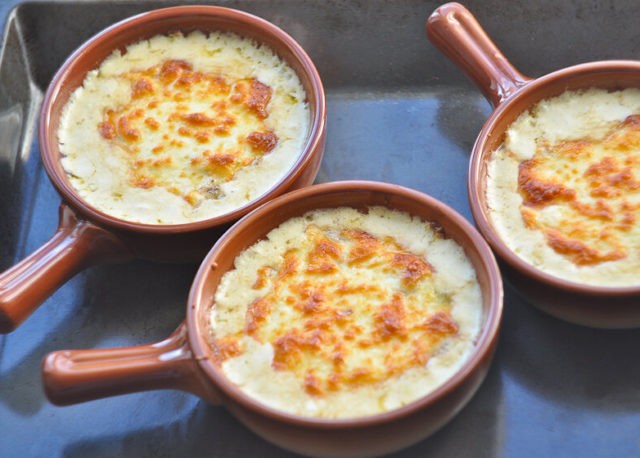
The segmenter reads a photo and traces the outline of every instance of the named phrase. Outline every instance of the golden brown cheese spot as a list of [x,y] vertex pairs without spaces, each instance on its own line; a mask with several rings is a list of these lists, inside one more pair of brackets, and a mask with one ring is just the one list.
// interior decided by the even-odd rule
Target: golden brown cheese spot
[[200,144],[201,143],[207,143],[209,142],[211,138],[211,134],[207,132],[197,132],[194,136]]
[[523,219],[524,225],[529,229],[535,229],[538,227],[537,220],[537,215],[535,211],[529,207],[521,207],[521,215]]
[[597,179],[604,177],[618,170],[615,159],[611,157],[604,157],[602,160],[592,164],[588,167],[584,173],[584,177],[593,177]]
[[630,166],[623,168],[615,158],[611,157],[605,157],[600,161],[591,165],[586,171],[584,175],[592,190],[590,194],[593,197],[604,197],[609,198],[618,197],[627,192],[636,191],[640,188],[640,182],[635,179],[634,172]]
[[378,381],[375,376],[372,370],[365,367],[358,367],[349,374],[345,379],[348,385],[357,386],[374,383]]
[[350,229],[344,232],[345,236],[354,240],[353,245],[349,253],[349,261],[352,263],[357,263],[369,259],[379,248],[378,240],[374,237],[364,231],[358,230]]
[[265,119],[268,115],[267,107],[270,101],[272,94],[272,88],[255,79],[238,81],[234,88],[234,93],[231,98],[232,101],[236,103],[242,104],[250,111],[254,113],[260,118]]
[[233,164],[236,160],[236,156],[232,154],[226,154],[217,153],[209,155],[209,161],[212,165],[216,166],[223,167]]
[[575,196],[575,192],[558,183],[542,180],[537,177],[535,173],[536,168],[539,167],[539,161],[532,159],[520,163],[519,170],[518,188],[523,195],[523,202],[527,205],[547,205],[559,200],[572,200]]
[[151,188],[151,187],[155,186],[155,180],[151,177],[144,175],[135,175],[132,181],[134,185],[134,186],[139,187],[145,189]]
[[622,206],[621,204],[622,216],[617,228],[626,232],[630,230],[637,225],[637,220],[636,215],[634,211],[634,207],[627,202],[623,202]]
[[280,370],[286,370],[300,366],[305,353],[315,352],[321,350],[322,332],[316,329],[305,332],[299,329],[292,329],[276,339],[273,343],[274,349],[273,368]]
[[[266,126],[265,121],[269,116],[269,104],[273,89],[257,80],[244,78],[232,80],[219,73],[207,73],[194,70],[191,63],[174,58],[148,68],[127,72],[119,75],[131,84],[130,101],[122,106],[106,108],[103,114],[103,120],[97,127],[100,136],[126,154],[129,161],[129,181],[132,186],[144,188],[159,186],[173,193],[177,188],[185,200],[193,206],[199,205],[203,200],[223,197],[221,193],[209,193],[206,189],[219,189],[221,184],[235,179],[238,173],[253,164],[265,154],[274,150],[279,142],[276,134]],[[173,160],[160,162],[139,161],[159,152],[169,153]],[[176,177],[188,179],[177,186]]]
[[237,338],[232,337],[228,337],[223,339],[217,339],[212,347],[214,361],[219,364],[228,359],[240,355],[243,351],[241,343]]
[[246,139],[253,151],[264,154],[270,152],[276,147],[277,143],[277,136],[271,131],[266,132],[253,132],[248,135]]
[[258,299],[250,304],[247,310],[245,322],[246,322],[246,332],[248,335],[255,336],[261,323],[265,321],[270,311],[270,305],[266,300]]
[[263,266],[258,269],[257,276],[256,280],[252,286],[253,289],[261,289],[267,285],[267,280],[270,274],[273,270],[272,268]]
[[155,118],[149,117],[145,119],[145,124],[149,129],[153,130],[157,130],[160,126],[159,122],[154,119]]
[[403,271],[403,283],[409,286],[415,285],[417,281],[427,275],[430,275],[433,271],[432,266],[421,258],[409,253],[396,253],[393,258],[393,265],[402,269]]
[[603,262],[621,259],[626,256],[626,252],[620,249],[615,249],[609,252],[604,253],[590,247],[581,241],[566,237],[560,232],[553,230],[547,230],[546,235],[547,243],[557,252],[566,256],[570,259],[577,265],[591,265]]
[[140,131],[133,127],[131,120],[132,118],[128,116],[123,116],[118,119],[118,132],[126,141],[131,142],[135,142],[140,140]]
[[429,350],[428,343],[417,340],[413,342],[413,361],[415,365],[423,366],[427,364],[431,356]]
[[179,77],[174,84],[179,87],[183,87],[183,88],[187,89],[199,83],[204,79],[204,75],[198,72],[194,73],[195,72],[190,72],[184,76]]
[[159,75],[160,79],[166,84],[171,82],[178,78],[184,71],[192,71],[192,66],[188,62],[181,60],[169,60],[164,62],[160,68]]
[[543,233],[548,244],[554,251],[579,266],[588,266],[626,258],[638,235],[637,223],[640,210],[640,116],[633,115],[617,125],[601,140],[584,139],[573,141],[564,141],[554,145],[544,144],[538,147],[532,159],[522,162],[519,167],[518,187],[523,199],[521,214],[526,227]]
[[395,295],[390,303],[382,304],[375,318],[376,322],[375,336],[385,341],[393,337],[402,337],[406,335],[406,328],[404,321],[406,312],[400,295]]
[[294,252],[287,252],[284,257],[284,262],[282,268],[278,272],[278,279],[285,279],[292,276],[297,272],[298,268],[299,261]]
[[[325,298],[321,291],[312,288],[307,281],[302,283],[291,286],[291,290],[297,294],[298,299],[295,303],[295,307],[304,314],[311,314],[319,311],[321,306],[325,300]],[[308,321],[304,326],[308,329],[315,328],[322,328],[326,326],[327,322],[320,320]]]
[[183,126],[182,126],[178,128],[178,133],[182,136],[192,136],[192,131],[187,128]]
[[209,117],[202,113],[190,113],[181,116],[181,119],[193,126],[213,126],[217,123],[213,118]]
[[115,138],[117,134],[115,126],[112,122],[106,121],[99,123],[98,128],[100,135],[104,138],[108,140]]
[[198,201],[199,195],[194,191],[192,191],[188,193],[184,195],[183,194],[183,199],[188,203],[191,205],[195,205]]
[[172,157],[167,155],[157,159],[151,161],[151,165],[154,167],[159,167],[171,164],[173,160]]
[[307,271],[317,273],[328,273],[336,270],[337,266],[335,262],[340,257],[341,249],[337,243],[325,237],[317,236],[314,247],[308,255],[308,264]]
[[436,291],[433,268],[426,260],[405,250],[390,237],[382,239],[360,230],[349,229],[329,230],[310,224],[304,231],[304,242],[286,252],[280,266],[262,266],[258,269],[254,287],[265,292],[247,308],[244,331],[246,335],[262,343],[271,343],[274,353],[272,365],[275,370],[289,372],[295,375],[306,392],[315,396],[342,389],[381,382],[415,367],[424,365],[438,348],[443,340],[457,335],[459,328],[451,316],[449,295]]
[[426,330],[431,334],[436,334],[445,335],[454,334],[458,332],[458,325],[447,312],[439,311],[428,318],[425,324]]
[[133,83],[131,97],[135,99],[150,95],[154,93],[153,85],[149,79],[145,78],[140,78]]
[[589,204],[575,200],[570,203],[572,207],[581,214],[593,219],[599,219],[605,221],[611,221],[614,219],[615,215],[613,208],[601,199],[597,199],[594,204]]
[[221,116],[218,123],[213,129],[214,133],[219,136],[226,136],[231,133],[231,128],[236,125],[237,121],[234,117],[228,116]]
[[309,371],[311,372],[305,377],[304,386],[306,392],[312,395],[319,395],[324,393],[324,391],[321,387],[321,380],[314,375],[313,371]]

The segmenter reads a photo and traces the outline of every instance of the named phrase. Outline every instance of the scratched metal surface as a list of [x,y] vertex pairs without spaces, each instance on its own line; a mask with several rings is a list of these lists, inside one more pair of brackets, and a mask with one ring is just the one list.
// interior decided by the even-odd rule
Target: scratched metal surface
[[[328,144],[318,180],[367,179],[398,183],[434,195],[470,218],[465,181],[469,151],[490,109],[477,90],[426,41],[423,23],[439,2],[411,0],[387,1],[238,0],[218,2],[260,15],[284,28],[308,50],[323,78],[328,96]],[[183,320],[187,293],[196,265],[154,265],[141,261],[114,266],[95,267],[75,277],[55,293],[18,330],[0,338],[0,456],[135,457],[205,456],[224,457],[278,457],[290,455],[249,432],[224,410],[181,392],[161,391],[122,396],[61,408],[49,405],[42,392],[39,369],[42,356],[56,349],[107,347],[159,342]],[[394,456],[565,457],[639,456],[640,447],[640,366],[638,362],[639,331],[599,331],[566,324],[531,309],[507,286],[503,329],[496,358],[486,381],[466,408],[437,434]],[[18,4],[12,0],[0,2],[0,17],[6,19],[0,57],[0,269],[4,270],[42,244],[55,231],[59,199],[42,168],[33,131],[43,90],[64,58],[85,39],[118,19],[175,2],[67,1]],[[477,0],[466,2],[508,58],[525,74],[535,77],[569,64],[609,58],[640,58],[638,1],[569,1]]]

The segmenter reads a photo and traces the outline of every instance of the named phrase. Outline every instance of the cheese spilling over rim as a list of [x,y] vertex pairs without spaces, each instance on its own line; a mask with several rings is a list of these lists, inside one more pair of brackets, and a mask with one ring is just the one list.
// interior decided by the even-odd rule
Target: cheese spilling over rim
[[634,88],[611,93],[597,88],[583,91],[569,91],[558,97],[542,101],[518,118],[507,131],[505,144],[493,153],[489,163],[486,193],[492,221],[497,231],[509,247],[524,260],[549,273],[568,280],[599,286],[640,286],[640,90]]
[[295,72],[269,48],[232,34],[194,32],[188,35],[161,35],[129,46],[123,55],[118,50],[86,77],[83,85],[74,92],[63,112],[59,134],[62,163],[72,185],[88,203],[110,215],[130,221],[152,224],[172,224],[192,222],[217,216],[239,208],[266,192],[291,169],[301,154],[308,135],[310,116],[305,93]]
[[298,415],[328,418],[356,417],[389,411],[424,396],[452,376],[468,358],[479,332],[482,315],[482,299],[475,272],[460,246],[451,240],[445,239],[431,226],[405,213],[374,206],[365,214],[349,208],[314,211],[285,222],[236,258],[235,268],[224,275],[217,290],[211,314],[212,346],[216,361],[229,379],[249,395],[272,407]]

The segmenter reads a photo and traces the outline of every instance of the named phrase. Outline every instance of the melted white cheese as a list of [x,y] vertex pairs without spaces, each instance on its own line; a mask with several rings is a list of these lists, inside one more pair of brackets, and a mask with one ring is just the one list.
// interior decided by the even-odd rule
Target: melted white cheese
[[[473,268],[461,247],[451,240],[438,236],[430,225],[405,213],[374,206],[367,214],[348,208],[313,211],[285,222],[268,234],[267,238],[248,248],[237,257],[233,269],[224,275],[217,290],[211,314],[212,332],[216,339],[231,336],[240,340],[243,352],[222,362],[222,367],[227,377],[245,393],[263,403],[277,409],[302,416],[329,418],[357,417],[390,411],[416,400],[440,386],[456,372],[468,358],[473,349],[480,330],[482,318],[482,301],[480,288]],[[277,270],[282,268],[285,252],[306,245],[305,232],[309,224],[338,233],[345,228],[363,230],[381,240],[393,240],[407,252],[423,258],[434,268],[433,280],[437,294],[450,296],[450,313],[458,328],[457,333],[446,338],[424,366],[415,366],[377,382],[343,386],[337,391],[330,390],[321,394],[311,394],[304,389],[300,380],[292,371],[274,369],[274,348],[270,342],[259,342],[245,333],[248,305],[265,294],[265,290],[255,287],[261,266],[274,266]],[[396,278],[381,279],[365,269],[352,270],[354,282],[371,282],[385,292],[399,287]],[[270,315],[268,327],[290,329],[293,321],[284,306]],[[356,316],[359,310],[371,310],[372,297],[363,292],[359,300],[363,302],[360,308],[352,300],[350,307]],[[369,314],[354,318],[354,322],[362,324],[372,320]],[[332,306],[340,308],[338,296],[325,298]],[[318,278],[310,275],[311,286],[320,284]],[[350,357],[360,358],[356,344]],[[385,352],[384,340],[381,347],[376,349]],[[431,304],[422,304],[428,311]]]
[[[117,50],[95,70],[89,72],[81,87],[74,92],[63,112],[59,133],[62,162],[71,183],[86,202],[107,214],[130,221],[152,224],[174,224],[198,221],[228,213],[263,195],[292,168],[300,156],[308,135],[310,115],[304,90],[295,72],[269,48],[232,34],[193,32],[187,36],[177,35],[166,36],[162,35],[128,46],[124,55]],[[183,190],[188,184],[185,177],[191,173],[188,169],[182,176],[178,174],[164,186],[141,187],[132,185],[130,173],[130,153],[117,144],[102,137],[98,127],[105,117],[105,110],[116,110],[130,103],[132,98],[132,81],[126,78],[127,73],[149,69],[169,60],[185,61],[197,72],[220,75],[229,81],[255,79],[272,88],[272,94],[264,124],[278,137],[276,148],[239,172],[232,180],[216,184],[216,198],[199,199],[195,205],[185,199]],[[168,113],[160,117],[166,101],[162,101],[157,111],[160,126],[157,134],[145,136],[137,145],[147,157],[164,133],[180,142],[181,146],[163,154],[174,155],[173,162],[181,164],[206,149],[227,148],[227,144],[239,141],[234,132],[216,143],[203,145],[196,140],[168,131]],[[192,100],[184,110],[200,113],[212,104],[206,100]],[[202,177],[201,189],[207,186],[207,177]]]
[[[522,162],[532,158],[538,147],[551,151],[554,145],[567,141],[579,140],[596,141],[602,140],[612,128],[629,116],[640,113],[640,89],[634,89],[612,92],[599,89],[591,89],[580,91],[568,91],[557,97],[541,101],[528,111],[519,116],[507,131],[504,144],[491,154],[486,181],[486,196],[492,224],[500,237],[514,253],[535,267],[563,279],[591,285],[608,286],[630,286],[640,284],[640,240],[637,236],[631,246],[626,247],[630,255],[622,259],[591,265],[578,265],[550,247],[541,230],[527,228],[521,214],[523,200],[518,190],[518,179],[519,167]],[[567,206],[551,205],[540,211],[540,222],[560,224],[568,215]],[[584,157],[585,162],[575,161],[575,173],[582,173],[592,159]],[[595,200],[585,190],[577,195],[579,200],[592,205]],[[640,193],[628,197],[634,205],[640,205]],[[638,221],[633,230],[638,231]],[[560,183],[564,179],[557,176]]]

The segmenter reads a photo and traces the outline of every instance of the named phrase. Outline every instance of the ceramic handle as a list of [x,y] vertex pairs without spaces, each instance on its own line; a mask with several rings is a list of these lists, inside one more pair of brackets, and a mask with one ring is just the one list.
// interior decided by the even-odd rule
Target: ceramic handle
[[60,286],[79,271],[98,262],[113,261],[128,259],[132,256],[122,242],[113,234],[93,224],[78,218],[67,205],[61,204],[59,214],[59,226],[54,235],[41,247],[25,259],[0,275],[0,334],[12,331],[23,321],[49,296]]
[[532,79],[523,75],[508,62],[471,13],[463,6],[455,2],[443,5],[437,8],[428,19],[426,26],[426,32],[431,42],[456,64],[472,79],[492,105],[496,107]]
[[219,403],[217,392],[199,368],[188,343],[187,328],[184,322],[171,336],[159,343],[118,349],[70,350],[53,352],[47,355],[42,364],[42,375],[45,392],[49,400],[56,405],[68,405],[121,394],[160,389],[177,389],[193,393],[215,404]]

